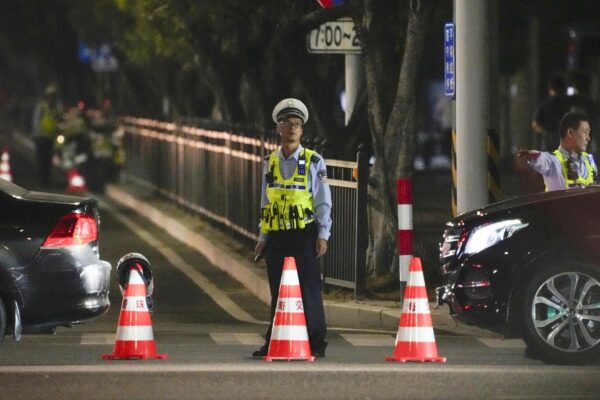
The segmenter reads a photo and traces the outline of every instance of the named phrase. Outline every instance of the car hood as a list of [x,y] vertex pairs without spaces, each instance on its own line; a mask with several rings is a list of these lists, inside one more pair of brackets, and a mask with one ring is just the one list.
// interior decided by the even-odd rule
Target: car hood
[[95,201],[90,198],[60,194],[33,191],[29,191],[22,196],[23,199],[35,202],[45,202],[75,206],[92,203]]
[[462,214],[452,220],[452,224],[467,224],[475,220],[498,213],[510,214],[510,212],[531,207],[540,206],[543,204],[549,204],[569,199],[574,199],[587,196],[600,196],[600,185],[592,185],[585,188],[543,192],[510,199],[489,205],[485,207]]

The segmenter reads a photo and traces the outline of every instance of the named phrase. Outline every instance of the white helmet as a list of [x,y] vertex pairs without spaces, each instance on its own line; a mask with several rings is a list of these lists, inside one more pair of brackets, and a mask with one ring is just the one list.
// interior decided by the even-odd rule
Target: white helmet
[[297,99],[293,98],[286,98],[288,99],[281,100],[275,107],[272,114],[272,118],[275,123],[277,123],[284,119],[288,117],[296,117],[301,119],[304,125],[308,121],[309,115],[307,108],[303,102]]

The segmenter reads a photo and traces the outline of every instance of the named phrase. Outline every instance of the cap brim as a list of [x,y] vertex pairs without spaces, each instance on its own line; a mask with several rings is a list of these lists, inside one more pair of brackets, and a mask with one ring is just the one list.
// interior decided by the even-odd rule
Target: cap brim
[[304,123],[306,117],[305,116],[300,110],[288,108],[283,110],[278,113],[277,117],[277,121],[279,122],[286,118],[293,117],[301,118]]

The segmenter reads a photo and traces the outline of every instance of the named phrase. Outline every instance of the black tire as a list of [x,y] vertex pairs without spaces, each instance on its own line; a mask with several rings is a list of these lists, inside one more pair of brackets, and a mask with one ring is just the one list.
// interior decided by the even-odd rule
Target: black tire
[[5,335],[6,329],[6,309],[3,301],[1,297],[0,298],[0,342],[2,341]]
[[524,340],[528,347],[527,351],[532,356],[548,363],[563,364],[582,364],[591,362],[600,356],[600,268],[580,261],[564,261],[538,270],[524,288],[521,312],[521,326]]

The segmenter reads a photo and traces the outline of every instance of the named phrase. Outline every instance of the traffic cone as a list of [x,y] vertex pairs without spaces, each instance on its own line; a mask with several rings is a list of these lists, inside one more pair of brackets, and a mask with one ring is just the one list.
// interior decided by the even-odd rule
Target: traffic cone
[[10,182],[12,182],[12,174],[10,166],[10,156],[7,148],[3,148],[2,154],[0,158],[0,178],[6,180]]
[[283,272],[279,288],[279,294],[276,312],[274,317],[270,342],[267,356],[262,358],[267,361],[280,360],[299,360],[314,361],[315,357],[311,353],[301,292],[295,260],[293,257],[286,257],[284,260]]
[[146,300],[147,293],[145,284],[142,278],[142,266],[136,262],[131,268],[128,285],[126,286],[119,319],[113,353],[103,355],[102,359],[106,360],[111,359],[165,359],[169,356],[166,354],[157,354],[154,340],[151,319]]
[[78,193],[87,191],[87,187],[85,179],[81,173],[75,168],[73,168],[68,171],[67,176],[67,192]]
[[395,351],[393,357],[385,357],[386,361],[407,362],[407,361],[436,362],[445,363],[447,358],[438,356],[437,347],[435,340],[428,300],[420,258],[414,256],[410,263],[409,272],[409,276],[403,302],[403,307],[399,323],[399,328],[397,334]]

